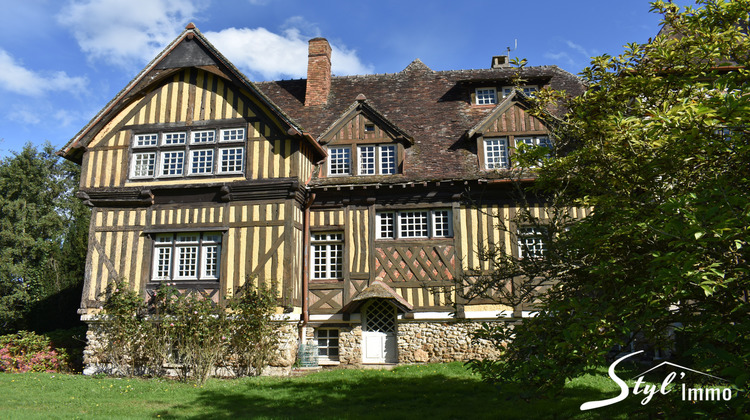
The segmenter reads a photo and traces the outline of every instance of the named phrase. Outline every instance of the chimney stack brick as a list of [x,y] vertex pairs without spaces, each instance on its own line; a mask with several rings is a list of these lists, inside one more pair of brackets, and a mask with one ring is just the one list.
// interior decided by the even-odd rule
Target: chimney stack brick
[[305,99],[305,106],[313,106],[326,104],[330,92],[331,82],[331,46],[325,38],[314,38],[309,41],[307,79]]

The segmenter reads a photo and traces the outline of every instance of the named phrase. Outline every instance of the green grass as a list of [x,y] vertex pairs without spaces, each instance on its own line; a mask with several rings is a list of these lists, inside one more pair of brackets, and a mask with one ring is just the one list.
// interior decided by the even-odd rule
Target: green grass
[[632,414],[641,408],[634,398],[614,406],[583,413],[578,408],[585,401],[609,398],[618,394],[618,387],[605,375],[586,375],[571,381],[560,397],[527,401],[517,398],[513,390],[501,391],[482,382],[459,363],[429,365],[401,366],[391,371],[337,369],[291,378],[260,377],[237,380],[210,379],[203,387],[160,379],[123,379],[60,374],[0,374],[0,418],[90,418],[277,418],[436,419],[633,418]]

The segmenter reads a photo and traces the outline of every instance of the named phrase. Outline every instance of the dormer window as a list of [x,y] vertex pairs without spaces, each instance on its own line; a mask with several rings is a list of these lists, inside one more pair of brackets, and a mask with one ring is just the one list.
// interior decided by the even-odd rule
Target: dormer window
[[335,176],[338,175],[349,175],[351,172],[351,149],[348,147],[331,147],[329,150],[329,175]]
[[475,105],[490,105],[497,104],[497,93],[495,87],[489,88],[477,88],[475,91]]
[[[398,146],[395,144],[370,144],[366,145],[360,145],[329,147],[328,176],[354,175],[364,176],[373,175],[390,175],[398,173]],[[352,157],[352,149],[356,150],[356,155]]]
[[368,145],[358,147],[358,156],[359,162],[358,171],[358,175],[374,175],[378,174],[383,175],[395,174],[397,165],[396,145]]
[[496,138],[488,138],[484,139],[484,149],[485,169],[489,170],[494,169],[505,169],[509,167],[508,138],[506,137],[498,137]]
[[507,86],[503,87],[502,92],[503,93],[502,97],[505,98],[509,96],[515,89],[521,90],[525,95],[529,96],[533,96],[538,89],[536,85],[526,85],[518,87],[512,86]]

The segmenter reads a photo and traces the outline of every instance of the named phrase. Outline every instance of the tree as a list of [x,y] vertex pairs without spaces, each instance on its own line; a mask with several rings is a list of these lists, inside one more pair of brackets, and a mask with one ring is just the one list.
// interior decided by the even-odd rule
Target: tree
[[[696,8],[683,8],[661,1],[652,2],[652,10],[663,15],[664,30],[646,45],[629,44],[620,56],[597,56],[581,74],[589,90],[578,98],[566,98],[567,116],[554,126],[556,159],[543,160],[533,193],[546,197],[550,216],[540,221],[521,211],[522,223],[548,225],[546,259],[541,263],[517,262],[490,252],[484,258],[496,260],[497,271],[484,279],[484,286],[503,287],[508,280],[522,274],[533,289],[541,278],[555,280],[555,285],[539,298],[539,315],[509,329],[486,327],[477,334],[500,342],[510,340],[502,361],[476,362],[471,366],[491,382],[515,382],[537,390],[559,390],[567,379],[582,374],[588,366],[601,365],[614,346],[628,344],[633,337],[642,338],[655,348],[672,348],[690,367],[727,379],[745,394],[732,400],[746,406],[750,367],[750,318],[748,314],[748,245],[750,218],[750,88],[746,64],[750,59],[748,32],[750,1],[698,0]],[[538,115],[565,96],[559,92],[544,91],[537,95]],[[562,209],[569,207],[593,208],[592,215],[574,224]]]
[[[76,317],[75,310],[80,293],[74,290],[82,284],[85,259],[89,212],[74,196],[74,191],[77,187],[79,170],[76,165],[56,157],[52,145],[46,144],[41,151],[27,144],[22,151],[0,161],[0,332],[10,332],[22,328],[32,328],[43,331],[66,325],[62,322]],[[72,295],[66,298],[61,300],[60,295]]]

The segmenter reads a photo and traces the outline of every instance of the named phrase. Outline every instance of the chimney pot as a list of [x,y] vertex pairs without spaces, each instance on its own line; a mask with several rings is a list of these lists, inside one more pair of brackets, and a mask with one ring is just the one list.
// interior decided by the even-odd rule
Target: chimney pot
[[509,56],[505,55],[500,55],[502,56],[493,56],[492,61],[491,68],[495,69],[500,68],[506,68],[510,67],[510,65]]
[[326,105],[331,86],[331,48],[329,42],[324,38],[319,37],[309,40],[307,79],[305,99],[305,106]]

